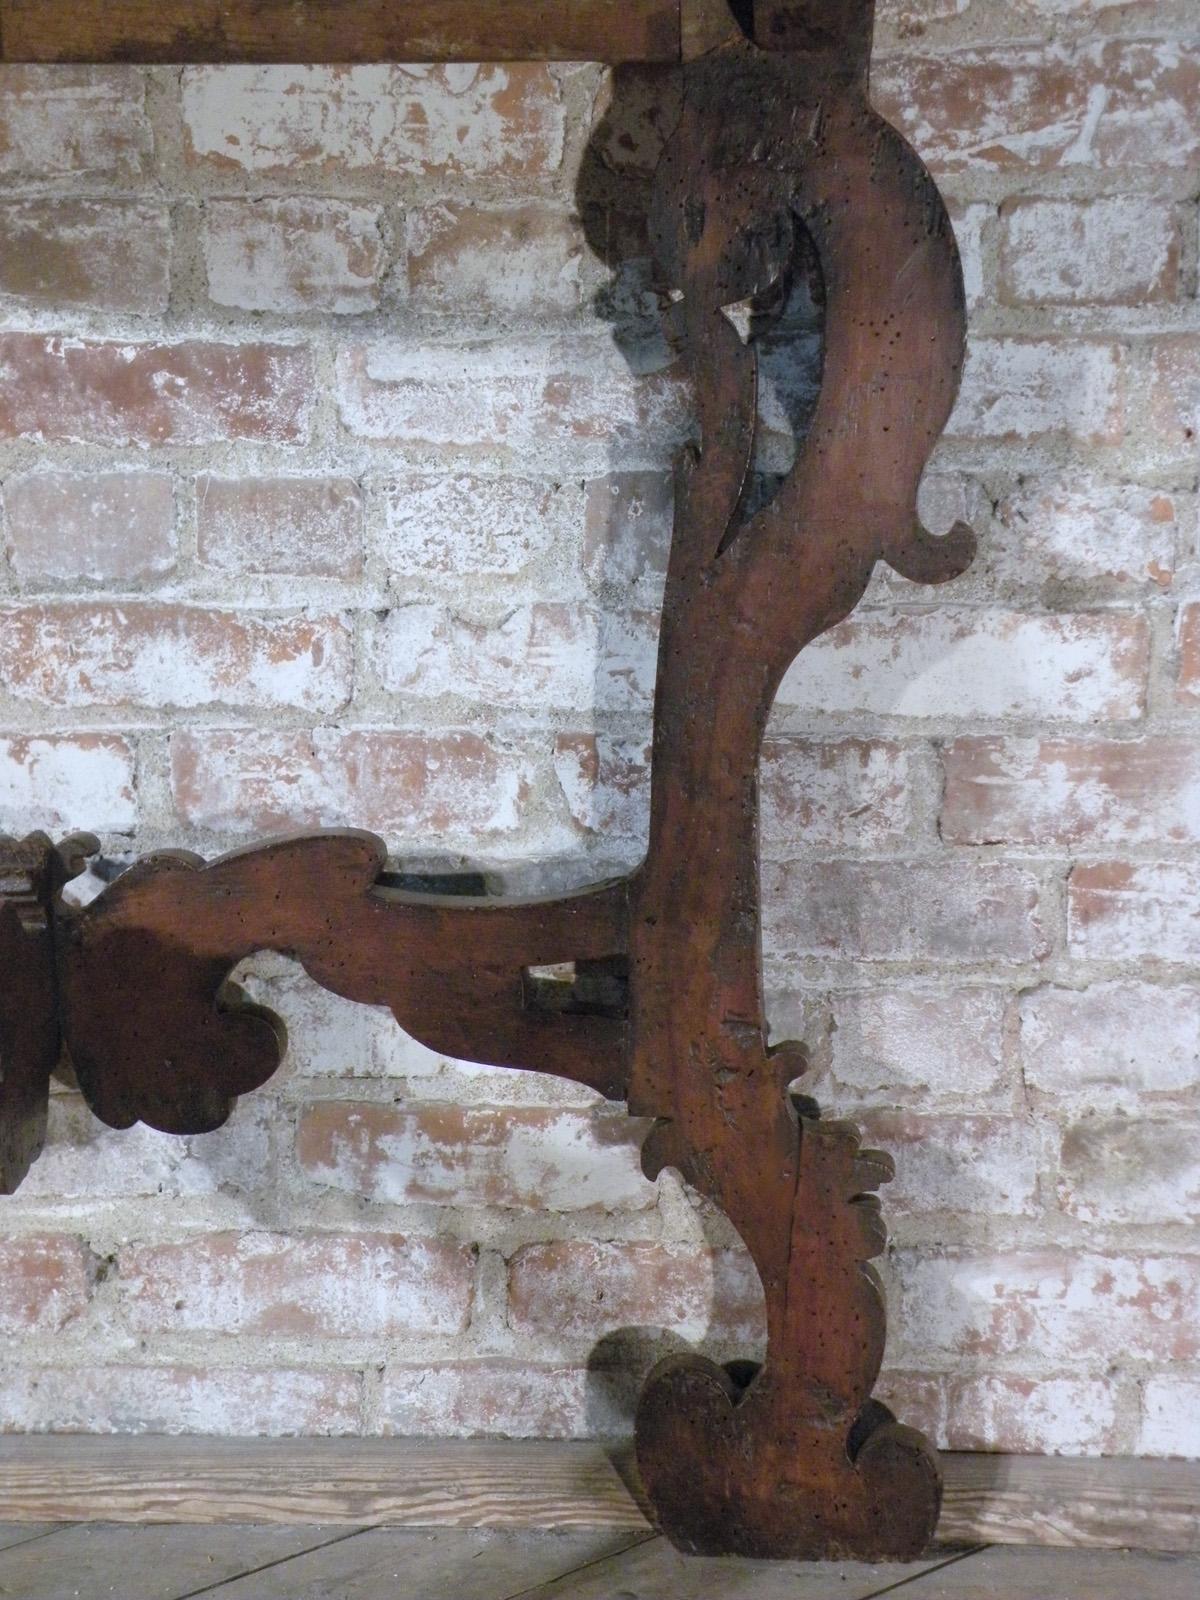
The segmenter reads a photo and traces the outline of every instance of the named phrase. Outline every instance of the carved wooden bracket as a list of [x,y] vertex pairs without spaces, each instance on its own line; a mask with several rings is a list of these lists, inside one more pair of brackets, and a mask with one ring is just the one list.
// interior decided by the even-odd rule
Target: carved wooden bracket
[[[82,911],[57,897],[82,847],[56,852],[43,839],[8,848],[0,928],[0,1054],[4,1183],[11,1189],[39,1147],[48,1075],[62,1039],[94,1113],[116,1128],[142,1121],[179,1135],[217,1128],[240,1095],[267,1082],[283,1051],[281,1026],[229,984],[230,971],[249,954],[270,949],[297,959],[320,985],[354,1001],[387,1005],[409,1034],[447,1055],[572,1078],[655,1120],[642,1157],[649,1178],[672,1166],[727,1213],[751,1252],[765,1289],[770,1344],[764,1367],[672,1358],[651,1374],[635,1424],[640,1472],[666,1534],[687,1551],[783,1557],[915,1558],[932,1536],[941,1502],[938,1463],[926,1441],[870,1397],[884,1349],[884,1300],[869,1261],[885,1244],[877,1191],[892,1163],[788,1090],[806,1066],[801,1046],[767,1047],[761,978],[758,832],[760,747],[778,683],[800,649],[852,611],[879,559],[923,583],[956,577],[973,558],[969,529],[932,539],[916,517],[917,485],[957,394],[965,340],[960,264],[943,202],[916,154],[868,105],[871,0],[764,0],[756,13],[763,49],[720,0],[685,0],[683,116],[661,163],[651,224],[661,286],[671,299],[693,378],[702,444],[678,462],[676,522],[663,613],[654,731],[651,836],[645,862],[628,877],[563,899],[516,902],[441,898],[387,887],[383,844],[363,833],[285,839],[208,864],[182,853],[145,859]],[[758,336],[778,314],[800,269],[815,268],[825,312],[824,371],[816,412],[793,469],[766,504],[751,482],[758,417]],[[552,984],[541,970],[552,966],[575,976]]]

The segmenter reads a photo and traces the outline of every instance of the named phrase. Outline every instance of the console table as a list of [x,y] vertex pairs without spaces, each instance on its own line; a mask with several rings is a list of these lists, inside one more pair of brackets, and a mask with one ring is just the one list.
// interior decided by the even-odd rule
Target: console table
[[[854,609],[878,560],[923,583],[955,577],[971,562],[975,541],[964,524],[934,539],[916,517],[917,484],[957,394],[965,342],[960,263],[944,205],[917,155],[868,103],[874,0],[360,0],[106,0],[0,0],[0,55],[5,61],[330,61],[565,59],[678,62],[684,109],[658,170],[650,225],[659,286],[672,305],[693,381],[701,444],[680,456],[657,680],[649,851],[636,872],[563,898],[513,902],[400,891],[386,880],[384,844],[358,831],[282,838],[208,864],[182,852],[139,862],[83,910],[65,905],[60,892],[95,846],[89,839],[6,841],[0,851],[0,1178],[11,1193],[42,1147],[50,1073],[65,1048],[92,1111],[114,1128],[141,1122],[180,1135],[212,1130],[279,1065],[281,1028],[226,981],[243,957],[270,950],[295,958],[320,985],[356,1002],[387,1005],[408,1033],[449,1056],[571,1078],[655,1120],[642,1154],[648,1178],[671,1166],[727,1213],[751,1252],[765,1290],[770,1348],[764,1365],[669,1357],[650,1376],[635,1420],[639,1472],[663,1530],[687,1551],[783,1557],[914,1558],[937,1524],[942,1482],[931,1446],[870,1396],[884,1352],[884,1303],[870,1260],[885,1244],[877,1191],[892,1163],[792,1089],[807,1065],[800,1045],[767,1048],[761,977],[758,833],[760,748],[777,685],[798,652]],[[815,262],[824,310],[824,369],[817,409],[791,471],[764,504],[750,477],[758,419],[758,337],[779,316],[800,261]]]

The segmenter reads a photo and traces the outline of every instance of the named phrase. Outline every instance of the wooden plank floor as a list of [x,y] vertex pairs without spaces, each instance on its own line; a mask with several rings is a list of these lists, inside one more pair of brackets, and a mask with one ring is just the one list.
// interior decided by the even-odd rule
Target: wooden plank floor
[[[502,1529],[646,1536],[651,1530],[629,1454],[592,1443],[378,1440],[231,1440],[14,1436],[0,1439],[0,1522],[225,1523],[425,1529]],[[946,1493],[937,1538],[950,1545],[1021,1544],[1148,1549],[1200,1556],[1200,1463],[944,1454]]]
[[443,1529],[413,1530],[304,1526],[0,1525],[0,1596],[29,1600],[272,1600],[629,1600],[870,1600],[888,1594],[900,1600],[1196,1600],[1200,1593],[1200,1558],[1105,1551],[998,1547],[933,1553],[911,1566],[706,1561],[681,1557],[654,1534]]

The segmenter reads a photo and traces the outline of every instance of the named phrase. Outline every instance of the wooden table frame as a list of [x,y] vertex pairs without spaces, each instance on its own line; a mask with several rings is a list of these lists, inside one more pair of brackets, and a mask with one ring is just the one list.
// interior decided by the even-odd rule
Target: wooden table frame
[[[942,1480],[930,1445],[870,1397],[884,1351],[884,1303],[870,1260],[885,1244],[876,1191],[892,1163],[792,1089],[807,1064],[801,1045],[767,1048],[761,977],[757,767],[778,683],[800,649],[852,611],[880,558],[915,580],[936,583],[964,571],[975,545],[965,525],[932,539],[916,517],[917,484],[958,392],[966,329],[960,264],[947,214],[927,170],[867,100],[874,0],[583,0],[576,5],[245,0],[116,0],[80,10],[76,0],[0,0],[5,60],[341,60],[579,55],[681,62],[684,110],[657,173],[650,223],[659,283],[669,298],[694,383],[701,444],[680,457],[655,706],[650,845],[632,874],[561,899],[510,902],[403,892],[386,882],[383,843],[354,831],[285,838],[211,863],[177,852],[142,860],[83,911],[67,909],[59,893],[93,847],[88,840],[10,842],[0,864],[0,1175],[11,1190],[42,1146],[49,1075],[65,1047],[91,1109],[114,1128],[141,1121],[179,1135],[211,1130],[279,1065],[281,1026],[227,982],[239,960],[267,949],[295,958],[320,985],[357,1002],[388,1005],[406,1031],[446,1055],[571,1078],[655,1120],[642,1154],[648,1177],[670,1165],[726,1212],[750,1250],[764,1286],[770,1346],[764,1366],[671,1357],[651,1374],[636,1414],[639,1473],[665,1532],[688,1551],[798,1557],[916,1557],[937,1524]],[[824,373],[815,414],[791,473],[765,498],[752,473],[758,414],[758,336],[778,315],[798,272],[811,271],[825,310]]]

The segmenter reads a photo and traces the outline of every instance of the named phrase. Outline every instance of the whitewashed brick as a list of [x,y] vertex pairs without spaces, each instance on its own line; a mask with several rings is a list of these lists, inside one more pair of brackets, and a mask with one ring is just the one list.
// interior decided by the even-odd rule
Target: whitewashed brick
[[1181,229],[1171,201],[1161,198],[1118,196],[1082,202],[1019,198],[1003,208],[1000,277],[1000,297],[1009,304],[1136,304],[1173,298],[1178,286]]
[[1200,1124],[1177,1119],[1170,1122],[1101,1116],[1072,1124],[1063,1135],[1058,1196],[1063,1211],[1085,1223],[1142,1225],[1161,1224],[1191,1225],[1200,1219]]
[[138,822],[134,749],[124,737],[107,734],[82,734],[71,736],[0,736],[0,831],[19,836],[36,829],[62,834],[83,827],[106,832],[129,832]]
[[970,342],[961,392],[946,431],[949,438],[1022,442],[1062,436],[1077,444],[1119,445],[1126,424],[1123,359],[1116,345],[1079,339],[1063,340],[1015,338],[978,338]]
[[1147,1456],[1161,1456],[1200,1459],[1200,1377],[1168,1375],[1152,1376],[1145,1384],[1143,1399],[1144,1412],[1137,1443],[1137,1454]]
[[508,576],[522,573],[551,550],[560,547],[566,559],[578,542],[584,514],[583,491],[578,483],[504,476],[491,477],[451,473],[434,475],[406,475],[387,484],[382,552],[390,571],[401,575],[455,580],[473,576]]
[[601,1118],[551,1110],[430,1105],[406,1108],[362,1102],[322,1102],[303,1113],[297,1135],[297,1157],[310,1182],[385,1204],[424,1203],[553,1211],[642,1211],[656,1202],[656,1192],[640,1173],[639,1148],[647,1124],[624,1118]]
[[1106,581],[1121,585],[1153,585],[1164,589],[1172,582],[1183,537],[1189,532],[1191,507],[1186,498],[1172,492],[1116,483],[1073,469],[1068,473],[1030,478],[1003,497],[984,555],[990,567],[1006,582],[1027,585],[1080,585]]
[[409,175],[433,179],[503,177],[524,185],[556,170],[562,158],[566,120],[558,80],[543,65],[489,65],[314,67],[192,67],[183,74],[183,116],[189,157],[219,170],[237,169],[262,175],[298,171],[330,175],[376,172],[390,181]]
[[1019,1045],[1021,1068],[1026,1083],[1037,1092],[1096,1108],[1137,1111],[1144,1101],[1200,1094],[1200,998],[1190,987],[1171,988],[1136,982],[1099,983],[1082,990],[1044,986],[1022,993],[1019,1004]]
[[1004,1090],[1003,1033],[1005,998],[1001,991],[981,988],[891,988],[839,994],[834,998],[833,1074],[844,1090],[869,1103],[892,1105],[964,1100],[972,1104],[995,1097]]
[[289,197],[251,201],[215,200],[207,203],[204,242],[204,257],[210,296],[217,305],[258,312],[320,312],[352,315],[377,308],[385,262],[379,208],[322,198]]
[[1200,870],[1191,863],[1127,863],[1078,864],[1072,872],[1068,887],[1068,948],[1074,956],[1100,960],[1151,961],[1192,963],[1200,958]]
[[1149,643],[1145,619],[1135,613],[1066,614],[1055,616],[944,606],[935,611],[864,613],[835,627],[806,650],[789,671],[779,692],[779,704],[830,713],[864,712],[905,717],[1005,718],[1022,716],[1071,721],[1138,719],[1143,714]]
[[596,706],[627,709],[647,706],[652,698],[656,666],[657,618],[649,614],[613,615],[580,605],[537,603],[517,608],[495,624],[475,623],[435,605],[414,604],[393,609],[377,632],[375,661],[383,687],[391,693],[421,700],[460,695],[520,711],[534,704],[586,709]]

